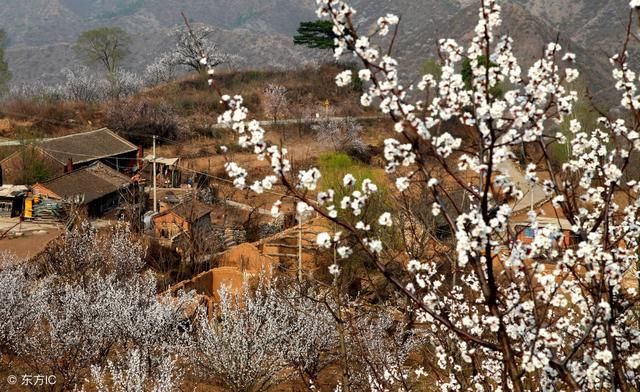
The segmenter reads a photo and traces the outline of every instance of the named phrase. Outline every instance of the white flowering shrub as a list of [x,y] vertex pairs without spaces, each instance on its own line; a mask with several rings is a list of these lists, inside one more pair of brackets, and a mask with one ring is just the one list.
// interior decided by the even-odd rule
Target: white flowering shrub
[[[121,69],[116,70],[113,74],[109,74],[106,79],[93,74],[87,67],[81,66],[76,67],[64,69],[64,82],[54,85],[46,85],[41,82],[22,84],[12,87],[8,96],[9,98],[20,99],[43,98],[57,100],[63,99],[91,103],[97,102],[112,98],[122,98],[137,94],[146,82],[141,77],[134,73]],[[161,78],[169,77],[172,73],[164,69],[162,64],[157,64],[158,69],[162,67],[162,71],[148,69],[144,76],[154,80]]]
[[63,71],[65,75],[65,81],[62,83],[61,88],[66,99],[87,102],[96,102],[105,99],[108,95],[110,90],[110,86],[107,80],[99,78],[90,72],[88,68],[83,66],[77,66],[71,69],[66,69]]
[[334,324],[326,307],[297,295],[292,291],[285,291],[285,297],[274,287],[265,287],[261,283],[254,294],[247,287],[241,295],[234,295],[223,289],[220,293],[221,297],[219,313],[210,319],[203,312],[197,317],[195,337],[188,351],[200,376],[205,379],[220,383],[229,390],[258,392],[267,390],[278,383],[291,378],[297,374],[312,382],[324,365],[322,356],[331,350],[336,342]]
[[89,221],[82,221],[77,227],[64,233],[60,240],[55,240],[37,259],[44,269],[58,276],[73,279],[87,274],[99,272],[104,274],[113,273],[123,278],[131,277],[142,271],[144,264],[145,248],[141,243],[132,241],[129,226],[125,224],[118,224],[104,232],[100,232]]
[[15,85],[11,85],[8,94],[3,98],[12,99],[24,100],[36,98],[42,98],[55,101],[67,98],[65,92],[61,85],[47,85],[40,80],[35,82],[22,83]]
[[118,69],[113,73],[108,75],[109,87],[110,85],[109,93],[110,97],[117,99],[124,98],[136,94],[144,85],[144,80],[136,74],[123,69]]
[[86,224],[81,224],[73,231],[67,233],[59,244],[42,257],[44,261],[27,273],[22,266],[0,267],[0,281],[5,289],[0,292],[0,315],[4,316],[2,322],[1,348],[3,353],[11,353],[19,357],[19,363],[40,374],[56,375],[56,386],[66,391],[81,386],[93,366],[104,367],[111,354],[137,349],[143,350],[145,361],[173,350],[183,340],[184,306],[191,297],[183,295],[173,299],[157,296],[156,281],[151,272],[141,273],[144,251],[140,244],[132,241],[129,232],[120,226],[107,236],[97,232]]
[[288,113],[289,100],[288,100],[286,87],[276,84],[269,84],[264,90],[263,94],[264,98],[262,102],[264,113],[266,117],[274,121],[280,119]]
[[[317,236],[320,247],[341,249],[340,255],[348,258],[354,248],[341,242],[349,235],[377,268],[417,309],[417,322],[423,323],[425,339],[436,354],[432,371],[426,376],[442,390],[613,390],[628,391],[640,389],[637,268],[638,260],[638,218],[640,181],[622,181],[630,159],[640,147],[640,97],[637,91],[637,74],[631,70],[625,44],[620,54],[611,57],[615,85],[622,97],[620,104],[631,113],[623,118],[602,117],[596,129],[583,129],[579,121],[572,122],[570,138],[556,132],[558,123],[570,114],[579,95],[565,86],[577,77],[574,54],[564,52],[556,42],[546,46],[540,59],[524,72],[512,52],[513,43],[509,35],[499,35],[501,20],[499,1],[481,0],[474,36],[466,48],[451,38],[438,41],[443,64],[440,78],[425,74],[417,85],[403,85],[397,62],[382,45],[393,44],[399,18],[391,14],[377,19],[378,28],[369,35],[360,34],[353,20],[356,11],[343,0],[318,0],[318,16],[332,20],[336,38],[336,59],[349,52],[362,62],[357,76],[366,84],[361,103],[366,106],[375,105],[392,119],[397,136],[384,142],[388,174],[394,178],[400,194],[421,186],[432,195],[431,214],[443,217],[455,237],[448,261],[416,257],[405,249],[414,282],[407,284],[388,273],[385,262],[396,255],[380,238],[380,231],[395,222],[387,216],[350,223],[361,215],[377,187],[370,179],[358,183],[347,172],[343,184],[353,192],[341,200],[333,200],[334,191],[317,189],[322,173],[315,169],[293,174],[285,148],[265,142],[265,132],[256,121],[250,121],[241,96],[220,95],[228,110],[219,117],[219,122],[230,124],[238,135],[240,145],[271,163],[270,186],[274,175],[306,209],[313,209],[335,224],[342,235],[326,233]],[[532,241],[520,241],[513,225],[514,207],[527,193],[538,194],[539,202],[549,200],[556,218],[543,222],[534,208],[525,219]],[[528,163],[548,173],[548,180],[539,180],[532,168],[520,176],[511,148],[524,143],[538,146],[543,159]],[[559,171],[553,169],[546,150],[552,143],[570,143],[570,155]],[[225,165],[236,186],[246,187],[248,171],[231,161]],[[442,209],[451,191],[464,191],[466,203]],[[457,137],[438,126],[445,122],[459,125],[469,137]],[[336,76],[336,83],[342,87],[353,79],[353,72],[346,71]],[[471,68],[470,86],[466,84],[461,72],[465,61]],[[332,273],[340,274],[340,263],[332,266]],[[570,235],[570,246],[558,246]]]
[[18,264],[19,260],[8,254],[0,254],[0,286],[3,292],[0,303],[0,352],[7,353],[15,353],[17,343],[34,327],[42,313],[47,296],[47,292],[43,287],[44,283],[33,285],[30,277],[30,273],[25,267]]
[[171,392],[179,389],[183,372],[177,369],[176,360],[168,356],[163,357],[151,368],[148,362],[138,349],[133,349],[117,362],[107,361],[106,367],[92,366],[91,371],[91,382],[95,387],[98,392],[143,392],[147,391],[156,392]]
[[154,86],[171,81],[175,78],[176,74],[176,65],[175,65],[171,54],[164,54],[155,60],[144,69],[143,79],[146,86]]

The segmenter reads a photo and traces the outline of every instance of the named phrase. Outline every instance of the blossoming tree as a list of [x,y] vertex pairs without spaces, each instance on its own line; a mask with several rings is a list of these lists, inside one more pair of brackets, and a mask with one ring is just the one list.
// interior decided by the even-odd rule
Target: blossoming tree
[[[359,182],[346,172],[343,185],[350,193],[335,201],[336,189],[317,189],[322,174],[316,167],[293,173],[285,148],[265,142],[265,130],[249,118],[241,96],[220,95],[228,110],[221,115],[218,122],[231,124],[242,147],[253,149],[258,159],[269,159],[274,174],[253,181],[250,188],[259,193],[280,182],[298,202],[298,211],[313,210],[335,224],[336,232],[317,235],[320,247],[334,248],[341,259],[361,251],[411,301],[426,340],[438,359],[431,370],[417,369],[417,374],[432,378],[443,390],[637,390],[640,386],[640,341],[637,280],[631,286],[623,284],[638,263],[638,215],[640,182],[625,176],[630,161],[640,147],[640,97],[637,93],[637,75],[629,68],[627,52],[632,17],[623,50],[611,58],[616,88],[622,96],[621,104],[630,114],[625,118],[613,118],[603,113],[596,129],[583,129],[578,120],[572,120],[568,136],[553,130],[570,112],[579,95],[566,86],[578,77],[574,54],[563,52],[557,41],[548,45],[539,59],[525,73],[519,65],[510,36],[499,34],[501,9],[497,0],[481,0],[474,36],[466,48],[450,38],[438,41],[443,70],[438,80],[427,73],[416,85],[404,85],[397,61],[390,54],[397,37],[399,18],[391,14],[379,18],[374,33],[362,35],[354,22],[356,11],[343,0],[317,0],[319,16],[331,20],[336,37],[336,59],[350,52],[362,63],[357,75],[367,86],[360,100],[363,106],[376,105],[393,120],[397,137],[386,139],[384,153],[389,175],[394,177],[398,192],[410,200],[416,190],[430,194],[431,205],[422,206],[443,220],[453,235],[451,261],[415,255],[410,246],[404,251],[414,281],[407,284],[386,271],[387,261],[396,256],[380,238],[389,229],[421,231],[389,211],[374,218],[366,214],[367,203],[379,188],[369,179]],[[523,241],[513,224],[514,206],[535,189],[552,202],[552,217],[542,224],[540,214],[532,207],[526,218],[531,241]],[[538,148],[540,159],[528,163],[525,175],[516,175],[511,148],[524,143]],[[235,162],[227,162],[226,169],[237,187],[248,187],[249,173]],[[569,156],[557,171],[551,163],[549,147],[555,144],[569,144]],[[339,87],[351,83],[353,71],[345,71],[335,77]],[[441,124],[454,124],[467,133],[462,138],[444,130]],[[464,83],[462,62],[470,64],[470,83]],[[565,243],[562,220],[568,221],[571,243]],[[457,203],[450,193],[462,190],[466,203]],[[339,261],[330,267],[336,276],[341,270]],[[636,0],[629,3],[633,9],[640,5]],[[548,179],[538,178],[541,170]]]
[[[58,242],[30,264],[23,260],[16,260],[0,252],[0,285],[3,289],[0,295],[0,339],[1,367],[7,366],[12,372],[24,371],[56,376],[55,390],[78,390],[84,383],[92,370],[95,386],[100,390],[105,390],[103,383],[112,384],[114,390],[137,390],[133,384],[142,385],[152,377],[159,377],[168,388],[155,390],[171,390],[169,380],[179,381],[179,371],[174,371],[173,362],[169,356],[182,341],[185,314],[184,309],[192,298],[186,295],[170,298],[157,294],[157,282],[149,271],[144,272],[144,247],[132,239],[129,231],[122,224],[106,235],[101,234],[86,222],[63,236]],[[115,355],[127,358],[112,363],[109,359]]]

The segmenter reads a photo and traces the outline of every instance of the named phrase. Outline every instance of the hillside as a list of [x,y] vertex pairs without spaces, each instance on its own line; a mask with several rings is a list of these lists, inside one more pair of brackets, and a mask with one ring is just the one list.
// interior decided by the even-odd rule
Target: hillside
[[[9,33],[8,58],[16,83],[37,79],[53,83],[61,78],[61,69],[74,65],[78,60],[71,46],[82,31],[100,26],[115,25],[122,27],[134,37],[131,54],[124,67],[140,73],[144,67],[173,45],[168,35],[173,29],[182,24],[180,12],[184,11],[191,19],[214,27],[214,38],[224,51],[242,56],[245,60],[240,66],[251,68],[289,68],[329,59],[328,54],[293,46],[291,38],[300,21],[314,19],[315,0],[192,0],[188,2],[173,0],[6,0],[0,7],[0,23]],[[504,3],[511,11],[505,13],[505,31],[525,42],[517,47],[518,53],[530,61],[540,53],[540,47],[560,33],[561,40],[579,54],[579,59],[598,88],[604,86],[603,76],[608,77],[606,58],[621,40],[627,16],[626,3],[603,0],[518,0]],[[401,36],[397,53],[404,61],[406,70],[415,74],[424,60],[436,56],[436,40],[441,37],[466,38],[471,30],[478,2],[471,0],[427,0],[423,1],[353,0],[352,4],[358,11],[357,20],[362,30],[370,30],[379,16],[391,11],[402,16]]]
[[[608,86],[611,79],[608,56],[599,51],[591,44],[587,50],[581,44],[540,18],[532,15],[531,9],[516,3],[508,3],[503,5],[503,21],[501,33],[511,35],[516,45],[513,47],[522,67],[529,67],[540,58],[543,49],[549,42],[553,42],[558,38],[563,50],[571,51],[576,54],[578,66],[591,87],[592,91],[603,91],[603,96],[608,97],[612,90],[605,90]],[[461,39],[467,43],[472,35],[464,22],[476,18],[477,10],[475,4],[465,8],[448,21],[451,28],[447,31],[452,37]],[[617,45],[608,44],[609,50],[615,50]],[[619,25],[620,29],[624,30],[623,25]]]
[[[160,108],[171,116],[177,124],[178,136],[188,137],[209,132],[216,118],[223,110],[218,98],[201,78],[193,74],[172,82],[143,90],[123,101],[108,101],[96,103],[87,103],[61,100],[15,99],[5,102],[2,107],[3,119],[0,125],[0,138],[19,138],[24,135],[51,137],[103,127],[114,128],[113,117],[127,102],[144,104],[151,109]],[[288,110],[278,117],[295,119],[315,117],[315,113],[325,111],[325,102],[329,103],[331,112],[337,116],[363,116],[376,112],[372,109],[366,110],[358,104],[358,89],[339,89],[333,81],[335,75],[343,69],[333,65],[326,65],[317,68],[294,71],[251,71],[221,72],[216,75],[216,81],[223,91],[241,94],[253,116],[261,121],[270,119],[264,114],[264,89],[270,84],[283,85],[287,90]],[[4,155],[0,147],[0,159]]]
[[[173,45],[168,36],[173,29],[182,25],[181,12],[185,12],[192,20],[214,26],[215,30],[213,36],[224,51],[240,55],[248,60],[254,68],[274,67],[279,68],[295,64],[303,64],[310,56],[305,50],[294,48],[290,39],[299,22],[313,17],[312,1],[295,1],[291,0],[263,2],[254,0],[240,1],[219,0],[215,1],[199,0],[185,2],[174,0],[123,0],[119,1],[49,0],[10,0],[0,5],[0,25],[7,29],[10,39],[7,55],[16,82],[30,81],[37,77],[43,80],[56,80],[60,78],[62,68],[71,66],[78,61],[71,47],[79,34],[83,31],[101,26],[119,26],[127,31],[133,38],[131,54],[124,67],[138,72]],[[33,60],[34,56],[46,58],[45,62]]]

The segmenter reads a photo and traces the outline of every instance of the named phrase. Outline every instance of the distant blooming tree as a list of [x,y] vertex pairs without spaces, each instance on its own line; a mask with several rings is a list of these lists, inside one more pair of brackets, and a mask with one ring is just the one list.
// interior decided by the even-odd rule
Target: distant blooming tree
[[114,98],[118,99],[127,97],[139,92],[145,82],[142,78],[135,73],[122,69],[118,69],[112,74],[102,77],[94,73],[87,67],[81,65],[70,68],[66,68],[62,70],[64,78],[61,83],[54,85],[46,85],[40,81],[12,86],[8,97],[15,99],[46,98],[50,100],[67,100],[94,103]]
[[135,73],[127,71],[123,69],[119,69],[109,77],[110,87],[109,93],[110,97],[117,99],[124,98],[136,94],[144,86],[144,81],[140,76]]
[[159,84],[168,82],[174,79],[176,70],[176,65],[171,54],[167,53],[159,57],[146,67],[143,77],[145,84],[149,86],[154,86]]
[[47,85],[41,81],[37,81],[33,82],[12,84],[8,93],[8,98],[13,99],[30,99],[36,97],[46,97],[52,100],[65,99],[65,93],[61,85]]
[[344,118],[345,119],[319,116],[317,117],[314,125],[312,125],[317,140],[324,145],[331,146],[334,150],[338,151],[342,150],[347,151],[353,150],[361,152],[367,148],[362,140],[363,128],[356,120],[350,117]]
[[[365,106],[375,105],[392,119],[396,137],[385,139],[384,155],[387,171],[408,204],[414,194],[430,193],[432,204],[423,208],[440,217],[451,234],[452,242],[432,245],[444,249],[433,257],[414,255],[410,247],[382,240],[392,230],[400,230],[408,240],[426,230],[406,214],[400,222],[390,210],[373,219],[363,219],[363,211],[378,189],[370,178],[359,182],[347,172],[343,184],[351,192],[338,201],[334,189],[317,189],[322,174],[316,167],[293,173],[285,148],[265,141],[265,130],[255,121],[250,121],[241,96],[220,95],[227,109],[218,119],[238,132],[240,145],[269,161],[274,172],[250,185],[258,193],[280,182],[298,201],[298,211],[314,210],[335,225],[336,232],[318,234],[318,246],[335,250],[337,261],[329,271],[340,275],[343,262],[359,251],[412,305],[398,308],[424,327],[416,329],[434,358],[425,376],[441,390],[514,391],[536,390],[631,391],[640,389],[640,331],[638,327],[638,257],[640,181],[624,178],[630,161],[640,150],[640,99],[637,92],[637,74],[631,70],[627,48],[632,36],[631,25],[621,52],[611,58],[615,86],[629,115],[619,118],[603,115],[595,128],[585,128],[577,121],[572,121],[568,137],[558,130],[557,124],[570,114],[579,94],[566,87],[578,77],[573,53],[564,52],[558,43],[548,43],[539,59],[524,73],[513,53],[513,41],[508,35],[500,35],[501,9],[496,0],[481,0],[474,36],[466,48],[450,38],[438,41],[442,62],[440,78],[426,73],[416,85],[404,85],[392,50],[377,45],[393,44],[399,18],[392,14],[378,18],[376,31],[367,36],[355,28],[354,9],[343,0],[318,0],[318,15],[329,19],[337,36],[335,54],[338,59],[349,49],[362,61],[356,76],[366,85],[360,101]],[[522,173],[514,166],[512,147],[527,143],[540,150],[538,158],[527,163]],[[548,203],[553,212],[545,219],[536,208],[527,208],[519,219],[517,206],[526,196]],[[569,155],[558,170],[549,162],[549,146],[556,143],[571,145]],[[237,163],[228,162],[225,167],[238,188],[247,186],[249,172]],[[411,280],[399,279],[386,268],[401,253],[408,261],[404,264]],[[355,72],[347,70],[336,76],[338,86],[350,85]],[[449,197],[462,190],[465,198]],[[450,133],[453,125],[464,137]],[[640,7],[639,1],[633,0],[630,7]]]
[[104,79],[99,78],[90,72],[88,68],[83,66],[78,66],[71,69],[66,69],[63,71],[65,75],[65,80],[60,89],[64,97],[71,100],[86,102],[96,102],[106,98],[108,96],[110,87],[109,83]]
[[[219,382],[232,391],[265,391],[278,383],[291,378],[296,374],[293,369],[297,370],[311,382],[318,369],[322,356],[335,346],[335,338],[332,318],[327,308],[308,299],[284,295],[273,287],[265,287],[261,283],[253,295],[247,287],[241,295],[235,295],[225,290],[221,291],[220,317],[208,318],[203,312],[198,316],[195,337],[191,347],[187,348],[201,377]],[[285,291],[287,295],[293,291]]]
[[264,90],[264,95],[263,106],[266,117],[274,121],[276,121],[288,113],[289,101],[286,87],[276,84],[269,84]]
[[[217,66],[228,62],[229,58],[228,54],[223,52],[212,39],[213,29],[207,25],[195,24],[191,29],[183,27],[174,30],[172,36],[175,41],[175,48],[171,53],[171,57],[174,64],[186,67],[199,72],[203,71],[208,67],[212,69]],[[206,55],[206,63],[203,62],[202,50]]]
[[277,122],[289,113],[289,100],[287,96],[288,91],[284,86],[276,84],[270,84],[264,89],[262,104],[265,116],[276,123],[274,125],[281,130],[281,137],[285,138],[285,128],[282,124],[278,124]]

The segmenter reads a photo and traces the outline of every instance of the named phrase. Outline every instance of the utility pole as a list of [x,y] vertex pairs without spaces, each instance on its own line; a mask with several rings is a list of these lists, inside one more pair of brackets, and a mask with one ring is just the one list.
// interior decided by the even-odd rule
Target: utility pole
[[157,183],[156,174],[156,137],[154,134],[153,139],[153,210],[154,212],[158,212],[157,203],[157,186],[156,181]]
[[534,210],[534,206],[533,189],[533,185],[530,185],[530,211],[532,211]]
[[298,227],[299,232],[298,241],[298,276],[299,282],[302,282],[302,218],[302,214],[299,214],[298,219],[299,226]]

